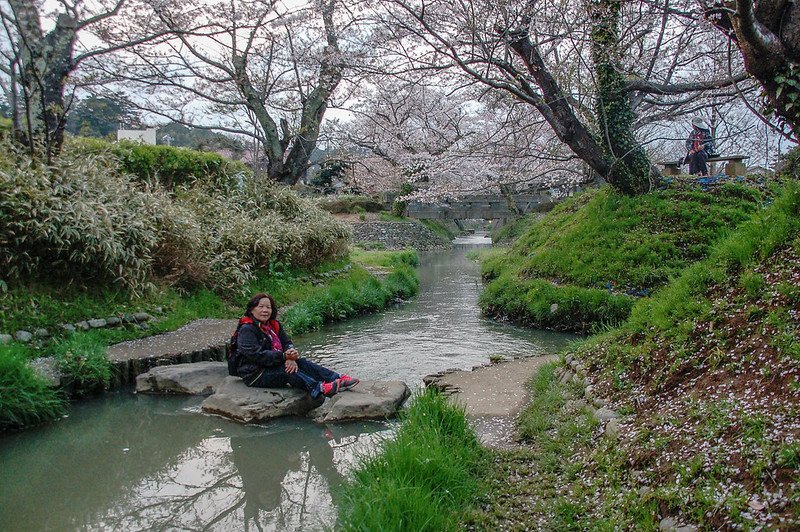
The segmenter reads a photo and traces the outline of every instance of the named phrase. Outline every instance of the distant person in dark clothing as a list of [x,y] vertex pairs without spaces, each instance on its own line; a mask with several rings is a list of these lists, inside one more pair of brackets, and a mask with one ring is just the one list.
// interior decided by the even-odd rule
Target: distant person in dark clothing
[[686,142],[687,155],[684,162],[689,164],[689,173],[693,175],[708,175],[707,161],[712,155],[714,151],[713,140],[710,130],[704,120],[700,117],[695,117],[692,121],[692,130],[689,137]]
[[300,357],[299,353],[277,319],[277,306],[272,296],[262,293],[256,295],[248,302],[245,314],[239,321],[237,329],[237,373],[247,386],[267,388],[290,386],[308,391],[312,399],[332,396],[341,391],[348,390],[357,385],[360,381],[347,375],[338,373]]

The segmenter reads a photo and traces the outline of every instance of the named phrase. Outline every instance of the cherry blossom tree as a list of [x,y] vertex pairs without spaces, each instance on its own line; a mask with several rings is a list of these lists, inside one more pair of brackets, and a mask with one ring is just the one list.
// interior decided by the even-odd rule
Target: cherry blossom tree
[[318,142],[321,123],[334,92],[342,79],[346,67],[339,34],[348,19],[337,17],[336,0],[317,0],[301,3],[243,0],[149,0],[156,18],[173,36],[167,43],[156,46],[141,46],[120,58],[126,69],[107,70],[107,74],[135,85],[148,97],[139,100],[140,106],[150,112],[187,125],[245,135],[255,139],[266,160],[266,173],[271,180],[289,184],[295,184],[308,168],[310,157]]
[[66,114],[75,84],[73,77],[80,66],[91,59],[96,59],[123,48],[158,39],[161,34],[146,25],[130,25],[125,20],[131,20],[139,5],[127,0],[60,0],[52,5],[30,0],[4,0],[0,5],[0,17],[3,23],[4,40],[0,40],[0,77],[0,85],[11,107],[15,137],[28,145],[34,154],[40,146],[48,159],[61,150],[66,122]]
[[523,106],[497,94],[483,95],[467,90],[451,92],[417,82],[401,82],[385,78],[363,97],[363,103],[351,107],[354,119],[337,125],[334,135],[337,140],[337,158],[348,152],[351,187],[369,193],[402,189],[404,184],[412,185],[413,192],[407,198],[431,201],[463,194],[488,191],[507,193],[559,183],[575,183],[586,179],[582,162],[562,147],[543,120],[534,120]]
[[387,30],[403,43],[393,54],[396,72],[413,67],[454,77],[456,68],[464,79],[507,93],[530,107],[547,122],[556,136],[595,171],[623,193],[636,194],[649,191],[659,176],[635,131],[638,127],[698,110],[708,95],[726,93],[729,99],[740,97],[733,84],[740,83],[739,92],[753,92],[739,62],[733,61],[730,70],[720,58],[725,42],[706,25],[697,23],[703,16],[688,0],[661,0],[648,2],[613,0],[591,0],[580,4],[550,0],[500,3],[476,0],[462,2],[395,0],[386,13]]

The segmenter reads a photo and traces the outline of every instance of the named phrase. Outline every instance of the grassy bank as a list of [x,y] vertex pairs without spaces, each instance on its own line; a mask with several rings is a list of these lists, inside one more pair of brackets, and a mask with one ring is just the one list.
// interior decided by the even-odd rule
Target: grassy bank
[[419,531],[443,531],[460,529],[461,516],[468,510],[481,490],[478,481],[486,465],[486,454],[466,420],[463,410],[451,404],[441,394],[427,388],[423,393],[413,399],[409,408],[403,413],[402,422],[394,438],[384,442],[376,454],[365,459],[355,473],[353,481],[345,488],[340,506],[339,525],[346,530]]
[[317,329],[326,323],[343,319],[384,309],[395,299],[404,299],[417,295],[419,284],[414,268],[418,265],[418,257],[414,251],[401,251],[399,252],[360,252],[361,262],[373,266],[381,266],[387,268],[388,273],[385,280],[380,280],[362,267],[358,267],[345,278],[333,282],[325,289],[311,294],[286,312],[282,318],[291,334],[298,334]]
[[515,453],[499,453],[488,478],[493,489],[486,511],[471,517],[475,522],[515,529],[598,529],[657,530],[665,517],[704,530],[735,529],[796,529],[800,524],[800,339],[800,186],[790,182],[771,205],[709,248],[708,258],[688,268],[651,298],[638,301],[625,325],[573,347],[572,353],[587,369],[587,383],[622,416],[619,435],[605,436],[589,413],[582,386],[557,382],[553,367],[543,369],[534,380],[531,405],[520,418],[520,433],[530,447]]
[[762,183],[744,183],[726,184],[705,190],[689,182],[675,181],[669,187],[647,195],[632,198],[615,194],[608,187],[583,193],[565,202],[543,217],[532,217],[512,227],[514,234],[520,235],[507,251],[492,253],[482,263],[482,275],[488,283],[481,297],[481,307],[487,315],[515,320],[535,327],[586,332],[621,324],[629,315],[637,297],[650,295],[689,265],[706,257],[714,242],[749,218],[771,200],[771,185]]
[[[155,289],[140,297],[128,292],[99,287],[58,286],[38,282],[10,287],[0,297],[0,330],[9,331],[47,327],[54,336],[24,344],[17,342],[0,347],[0,430],[28,425],[58,417],[65,411],[68,397],[64,391],[49,388],[27,363],[37,357],[53,357],[68,380],[72,395],[79,395],[106,388],[111,380],[111,367],[105,357],[106,348],[113,343],[173,330],[199,318],[235,318],[241,314],[246,297],[233,294],[226,297],[210,290],[178,291],[170,287]],[[272,293],[281,306],[292,306],[283,319],[295,335],[326,323],[385,308],[396,298],[406,298],[416,294],[418,283],[414,268],[418,259],[413,251],[372,253],[358,252],[351,258],[323,264],[312,271],[279,266],[256,273],[243,292],[247,294],[265,292]],[[132,325],[70,333],[55,328],[54,324],[69,323],[100,317],[116,316],[145,310],[158,317],[144,329]],[[364,267],[378,264],[388,268],[385,280],[377,280]],[[332,271],[341,272],[329,278],[322,275]]]

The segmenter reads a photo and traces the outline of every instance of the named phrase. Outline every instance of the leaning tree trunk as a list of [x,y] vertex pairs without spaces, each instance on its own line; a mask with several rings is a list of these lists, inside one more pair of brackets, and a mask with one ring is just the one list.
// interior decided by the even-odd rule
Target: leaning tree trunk
[[[532,41],[527,27],[520,30],[507,30],[502,33],[509,46],[525,64],[528,74],[542,92],[537,94],[520,75],[518,80],[524,93],[523,100],[535,106],[560,140],[618,191],[630,195],[648,193],[659,176],[658,170],[651,166],[645,152],[633,136],[632,129],[633,116],[623,78],[616,68],[617,29],[621,4],[620,0],[586,0],[593,3],[587,6],[592,17],[594,42],[593,53],[598,81],[598,100],[597,111],[600,133],[596,134],[576,116],[570,105],[570,100],[546,66],[537,45]],[[528,27],[531,23],[530,16],[523,21]]]
[[607,181],[624,193],[631,195],[646,193],[652,189],[651,166],[648,156],[633,134],[632,129],[634,115],[627,92],[625,79],[618,67],[618,26],[622,4],[622,0],[589,0],[586,5],[592,22],[591,47],[597,80],[596,111],[599,128],[600,144],[611,163],[605,177]]

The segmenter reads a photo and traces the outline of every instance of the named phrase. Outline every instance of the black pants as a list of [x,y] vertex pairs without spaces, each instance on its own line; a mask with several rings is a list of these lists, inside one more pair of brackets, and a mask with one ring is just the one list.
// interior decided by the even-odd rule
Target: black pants
[[705,150],[701,150],[698,152],[687,155],[687,157],[689,164],[689,173],[693,175],[708,175],[707,161],[708,155]]

